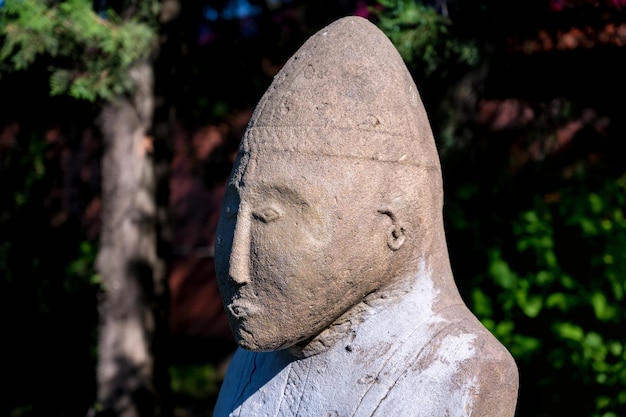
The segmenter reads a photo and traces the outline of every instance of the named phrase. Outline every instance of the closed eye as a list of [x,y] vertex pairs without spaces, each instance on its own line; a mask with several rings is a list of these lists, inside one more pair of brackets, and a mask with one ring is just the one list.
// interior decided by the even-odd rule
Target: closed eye
[[259,210],[255,210],[252,214],[254,218],[263,222],[264,223],[268,223],[280,218],[281,214],[278,210],[273,207],[265,207]]

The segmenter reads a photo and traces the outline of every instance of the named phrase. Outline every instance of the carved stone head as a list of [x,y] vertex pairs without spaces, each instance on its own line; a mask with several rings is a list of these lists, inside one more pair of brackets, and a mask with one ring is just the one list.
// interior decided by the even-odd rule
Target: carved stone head
[[257,351],[278,350],[311,339],[357,305],[369,294],[381,291],[389,284],[414,274],[421,259],[444,240],[441,224],[442,192],[439,160],[427,117],[416,87],[401,58],[387,37],[368,21],[352,17],[339,20],[310,38],[285,65],[259,103],[246,130],[227,188],[216,239],[216,270],[226,312],[237,341],[244,348]]

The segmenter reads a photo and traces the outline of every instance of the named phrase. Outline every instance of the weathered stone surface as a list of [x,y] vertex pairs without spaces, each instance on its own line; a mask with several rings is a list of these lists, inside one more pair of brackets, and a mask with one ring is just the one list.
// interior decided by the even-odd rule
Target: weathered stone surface
[[231,364],[215,410],[215,416],[514,416],[518,384],[517,368],[510,354],[473,316],[459,296],[449,264],[442,219],[442,182],[438,157],[428,120],[416,88],[398,53],[382,32],[362,18],[350,17],[336,21],[310,38],[283,68],[261,100],[246,131],[226,193],[216,240],[216,266],[220,288],[233,333],[240,346]]

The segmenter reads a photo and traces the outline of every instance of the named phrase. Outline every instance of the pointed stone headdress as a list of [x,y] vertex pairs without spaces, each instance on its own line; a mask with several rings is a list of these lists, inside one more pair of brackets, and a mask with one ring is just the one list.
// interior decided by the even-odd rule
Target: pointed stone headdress
[[360,17],[346,17],[335,22],[315,34],[292,56],[277,76],[259,103],[245,132],[240,152],[292,152],[392,162],[439,170],[439,160],[429,123],[417,89],[402,59],[390,41],[375,25]]

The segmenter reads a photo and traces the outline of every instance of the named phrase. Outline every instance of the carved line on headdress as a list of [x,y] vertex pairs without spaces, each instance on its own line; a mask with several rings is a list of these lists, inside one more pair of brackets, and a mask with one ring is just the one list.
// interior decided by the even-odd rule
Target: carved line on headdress
[[[274,148],[270,150],[275,152],[290,153],[306,156],[313,156],[330,157],[339,159],[352,160],[356,159],[380,163],[396,164],[401,165],[424,169],[425,171],[432,172],[440,172],[440,166],[436,165],[413,163],[406,160],[402,161],[395,159],[377,159],[373,157],[368,157],[361,155],[343,155],[328,153],[308,151],[304,151],[295,149],[282,149]],[[239,153],[243,155],[250,155],[255,151],[244,151],[240,150]]]
[[[337,144],[327,140],[331,135],[336,134],[341,137],[342,133],[355,131],[354,129],[344,128],[333,128],[302,126],[282,126],[278,127],[262,126],[251,126],[245,133],[238,152],[243,155],[249,155],[259,150],[267,150],[277,152],[284,152],[305,155],[366,160],[377,162],[393,163],[439,171],[441,166],[428,160],[433,156],[426,145],[425,152],[421,155],[414,149],[409,149],[405,146],[397,146],[397,139],[404,136],[398,133],[367,130],[357,130],[365,135],[348,147],[348,151],[337,152]],[[388,148],[379,152],[371,152],[370,149],[382,147],[381,142],[388,138]],[[416,146],[422,141],[416,138]]]

